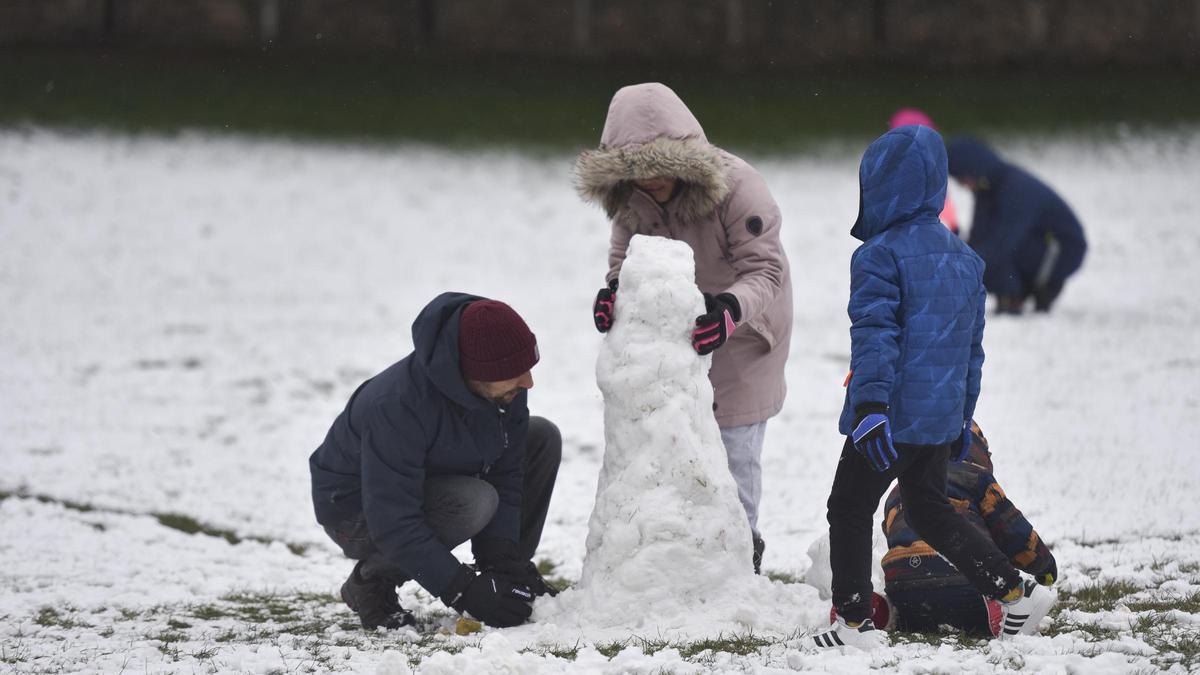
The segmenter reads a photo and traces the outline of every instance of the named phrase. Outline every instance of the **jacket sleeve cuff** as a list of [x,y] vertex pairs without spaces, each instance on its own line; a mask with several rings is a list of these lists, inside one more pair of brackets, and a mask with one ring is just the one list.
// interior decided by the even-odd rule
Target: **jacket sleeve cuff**
[[860,420],[870,414],[888,414],[888,405],[884,403],[870,402],[865,402],[855,406],[855,411],[856,419]]
[[461,569],[462,564],[458,560],[449,550],[434,554],[435,560],[430,560],[417,569],[410,572],[414,580],[432,596],[439,597],[443,595],[455,577],[456,571]]
[[495,537],[476,537],[472,542],[472,549],[476,562],[485,568],[488,564],[503,560],[514,560],[518,559],[517,544],[514,540]]
[[471,568],[464,564],[460,564],[443,592],[439,595],[439,599],[448,607],[453,607],[461,598],[466,589],[474,579],[475,575]]
[[734,294],[728,292],[724,292],[717,295],[716,298],[724,302],[730,312],[731,317],[735,323],[740,323],[742,318],[742,311],[740,302]]

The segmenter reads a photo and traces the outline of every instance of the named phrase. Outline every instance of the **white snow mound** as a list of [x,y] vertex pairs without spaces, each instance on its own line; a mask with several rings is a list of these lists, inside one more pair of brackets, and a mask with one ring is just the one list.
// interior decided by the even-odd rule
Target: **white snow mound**
[[713,390],[707,375],[712,357],[697,357],[689,340],[695,317],[704,313],[703,296],[696,286],[692,250],[683,242],[639,235],[632,238],[621,274],[613,327],[605,339],[597,361],[597,382],[603,394],[606,448],[589,527],[581,579],[577,585],[557,598],[537,603],[536,621],[606,628],[656,629],[661,633],[694,629],[794,631],[818,610],[813,588],[772,582],[751,572],[751,533],[731,475],[713,409]]

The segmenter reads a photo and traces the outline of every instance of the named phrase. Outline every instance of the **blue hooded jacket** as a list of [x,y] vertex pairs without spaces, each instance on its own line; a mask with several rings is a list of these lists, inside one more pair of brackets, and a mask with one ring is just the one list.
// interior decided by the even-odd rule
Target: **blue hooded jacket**
[[364,513],[372,541],[382,554],[436,597],[441,596],[460,566],[456,557],[436,537],[423,515],[423,486],[426,476],[441,474],[472,475],[490,482],[499,494],[499,505],[491,522],[476,537],[518,541],[522,493],[524,445],[529,421],[526,392],[521,392],[506,409],[473,394],[466,385],[459,368],[459,320],[463,308],[481,297],[458,293],[443,293],[427,305],[412,324],[414,352],[359,386],[310,459],[313,501],[318,522],[328,527]]
[[926,126],[905,126],[890,130],[869,146],[860,165],[860,214],[850,234],[865,242],[852,254],[849,314],[851,321],[851,371],[839,431],[849,436],[862,412],[886,406],[895,442],[917,445],[936,445],[950,442],[961,434],[963,421],[972,417],[980,390],[984,317],[983,261],[938,220],[945,199],[947,175],[946,152],[939,134]]
[[[975,193],[975,205],[968,243],[988,263],[984,281],[989,291],[998,295],[1023,297],[1039,286],[1059,286],[1081,266],[1088,246],[1082,228],[1069,206],[1050,188],[1031,174],[1002,160],[986,145],[974,138],[960,137],[952,140],[949,146],[949,172],[957,178],[973,178],[981,183]],[[1052,242],[1057,244],[1057,252],[1047,258]]]

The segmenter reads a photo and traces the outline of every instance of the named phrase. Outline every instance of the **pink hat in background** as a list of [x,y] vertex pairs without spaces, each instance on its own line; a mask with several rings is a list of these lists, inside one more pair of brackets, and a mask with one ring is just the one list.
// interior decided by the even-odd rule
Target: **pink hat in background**
[[889,121],[889,129],[894,129],[901,126],[916,125],[937,129],[931,119],[926,113],[919,109],[913,108],[901,108],[894,113]]

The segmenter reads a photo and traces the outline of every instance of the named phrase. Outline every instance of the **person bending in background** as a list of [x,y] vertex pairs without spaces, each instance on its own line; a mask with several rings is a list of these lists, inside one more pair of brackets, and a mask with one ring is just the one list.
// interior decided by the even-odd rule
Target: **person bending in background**
[[1027,299],[1033,297],[1035,311],[1047,313],[1059,296],[1067,279],[1081,267],[1088,246],[1081,224],[1066,202],[1043,182],[1019,167],[1004,161],[987,145],[971,137],[958,137],[949,144],[949,172],[959,182],[974,193],[975,205],[968,243],[986,262],[984,281],[989,293],[997,295],[999,313],[1020,314]]
[[[938,130],[929,115],[917,108],[900,108],[889,119],[888,129],[894,129],[901,126],[914,125],[923,126]],[[948,227],[955,235],[960,234],[959,220],[956,209],[948,191],[944,205],[939,215],[940,221]]]
[[754,572],[760,572],[764,543],[757,524],[762,487],[761,456],[767,420],[780,412],[786,393],[784,374],[792,327],[792,296],[789,266],[780,238],[781,214],[763,178],[746,162],[710,144],[696,118],[672,90],[655,82],[620,88],[611,101],[598,149],[581,153],[574,168],[577,190],[585,200],[602,205],[612,223],[606,286],[599,291],[592,310],[597,329],[605,333],[613,323],[619,275],[628,244],[634,233],[684,240],[694,252],[696,281],[705,298],[706,313],[696,319],[692,334],[693,347],[701,355],[713,353],[710,377],[715,393],[714,409],[732,473],[751,528]]
[[[1003,625],[1001,603],[979,592],[975,585],[929,545],[910,524],[898,486],[886,497],[883,527],[889,549],[882,562],[887,599],[894,610],[891,622],[897,630],[905,632],[934,632],[943,624],[971,634],[996,637],[1004,633],[1012,636],[1017,631]],[[965,461],[949,463],[947,471],[947,493],[956,510],[979,531],[987,535],[1008,558],[1013,566],[1033,576],[1038,583],[1050,587],[1059,576],[1055,558],[1028,520],[1007,497],[995,479],[989,446],[977,424],[972,424],[969,446]]]
[[956,439],[961,453],[981,389],[984,318],[983,260],[938,221],[947,185],[946,149],[938,132],[922,126],[903,126],[885,133],[866,150],[860,165],[860,211],[850,234],[863,242],[852,255],[848,312],[851,322],[851,368],[839,430],[846,436],[828,499],[828,513],[834,626],[811,638],[816,649],[852,648],[871,649],[885,645],[886,637],[871,620],[871,520],[891,481],[896,479],[912,526],[933,548],[966,574],[978,593],[1004,602],[1004,620],[1018,631],[1037,624],[1053,602],[1053,593],[1024,580],[996,545],[953,509],[946,495],[947,465]]
[[[561,435],[551,421],[528,414],[527,395],[533,384],[531,369],[540,360],[535,337],[521,317],[505,303],[460,293],[442,293],[422,310],[412,325],[414,352],[360,385],[309,460],[316,520],[348,557],[358,561],[341,589],[341,596],[367,630],[413,625],[414,617],[398,603],[397,587],[412,579],[446,605],[498,628],[521,624],[529,618],[534,595],[554,594],[531,561],[541,537],[561,457]],[[451,550],[470,538],[476,566],[461,564]]]

